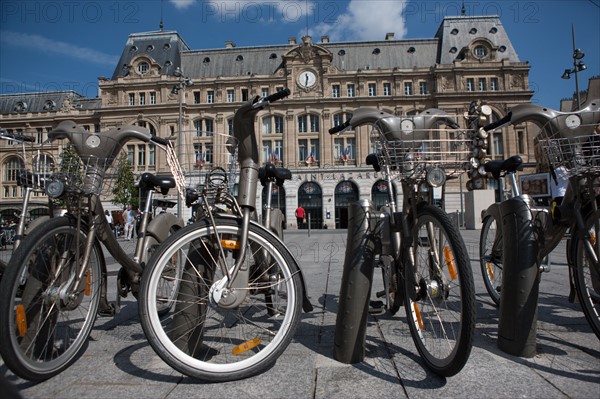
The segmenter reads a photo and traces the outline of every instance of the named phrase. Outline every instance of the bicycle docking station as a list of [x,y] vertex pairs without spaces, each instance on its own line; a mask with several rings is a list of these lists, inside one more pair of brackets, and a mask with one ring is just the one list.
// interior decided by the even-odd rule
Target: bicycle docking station
[[522,357],[533,357],[536,352],[536,339],[538,300],[540,277],[540,269],[538,263],[538,232],[534,231],[533,215],[529,203],[532,199],[526,195],[521,195],[500,203],[500,210],[503,235],[511,239],[503,239],[503,277],[501,289],[500,310],[498,334],[498,348],[509,354]]
[[[346,298],[347,307],[338,310],[336,318],[336,324],[334,340],[334,359],[340,362],[348,364],[361,362],[365,356],[365,342],[367,322],[371,290],[374,272],[374,261],[376,245],[374,238],[375,234],[371,225],[371,218],[377,213],[369,200],[360,200],[349,205],[348,210],[349,214],[348,221],[348,239],[344,261],[340,293],[340,298]],[[376,226],[382,225],[376,222]]]

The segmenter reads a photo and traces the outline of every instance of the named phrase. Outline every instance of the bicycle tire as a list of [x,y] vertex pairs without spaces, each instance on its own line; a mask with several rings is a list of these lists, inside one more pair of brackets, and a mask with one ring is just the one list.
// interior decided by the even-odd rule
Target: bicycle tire
[[[440,375],[447,377],[457,374],[465,365],[470,355],[474,334],[476,314],[473,276],[466,248],[459,231],[452,223],[446,213],[439,208],[429,205],[419,207],[416,223],[413,232],[415,270],[420,288],[416,302],[409,297],[408,277],[405,292],[405,306],[411,334],[420,356],[431,370]],[[433,246],[427,231],[428,227],[433,228],[435,241]],[[437,246],[439,263],[432,254]],[[434,269],[440,270],[442,275],[438,276]]]
[[600,271],[593,265],[593,261],[587,252],[586,246],[594,251],[596,262],[600,257],[600,243],[598,240],[598,234],[600,230],[599,212],[589,215],[586,224],[589,235],[589,240],[582,239],[582,236],[578,234],[573,234],[572,240],[574,240],[573,244],[576,249],[574,260],[574,280],[576,292],[583,311],[588,322],[596,336],[600,339]]
[[497,223],[493,215],[488,215],[483,221],[479,244],[479,257],[482,276],[485,287],[490,297],[496,306],[500,305],[503,266],[502,261],[502,240],[501,236],[496,242],[498,232]]
[[[89,267],[82,285],[73,296],[67,296],[63,290],[75,271],[76,222],[69,218],[62,217],[49,220],[32,231],[21,243],[11,258],[0,286],[0,335],[4,338],[0,342],[0,353],[9,369],[22,378],[34,381],[44,380],[60,373],[77,360],[85,350],[88,338],[96,318],[100,297],[100,291],[105,271],[100,244],[96,240],[91,253]],[[86,236],[81,230],[79,251],[82,255]],[[58,259],[63,263],[57,268]]]
[[[249,225],[247,259],[251,268],[246,298],[243,303],[234,309],[227,310],[219,307],[208,296],[211,286],[222,278],[220,269],[216,263],[223,262],[230,268],[239,252],[235,247],[242,230],[238,218],[216,218],[214,229],[206,219],[184,228],[168,238],[153,256],[142,277],[139,306],[141,324],[150,344],[157,354],[169,365],[185,375],[208,381],[228,381],[241,379],[257,374],[271,366],[286,348],[292,339],[299,320],[302,301],[302,291],[299,270],[294,259],[282,242],[266,229],[253,223]],[[168,314],[162,317],[157,313],[157,303],[161,300],[156,291],[164,275],[163,269],[171,263],[184,264],[176,305]],[[227,241],[228,249],[224,249],[225,260],[216,247],[216,235]]]
[[[163,275],[163,279],[158,289],[161,291],[161,297],[167,300],[162,300],[157,303],[157,311],[160,316],[167,314],[174,305],[175,304],[179,289],[179,284],[176,283],[181,280],[182,268],[178,267],[171,267],[169,268],[165,268]],[[148,248],[147,259],[151,258],[160,246],[161,244],[155,237],[147,237],[148,241]],[[171,234],[174,233],[175,230],[171,230]]]

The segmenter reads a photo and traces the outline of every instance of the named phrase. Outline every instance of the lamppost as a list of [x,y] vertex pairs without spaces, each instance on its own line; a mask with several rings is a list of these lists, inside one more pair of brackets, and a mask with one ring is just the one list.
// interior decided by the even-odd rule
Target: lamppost
[[[184,91],[185,87],[190,87],[193,85],[193,81],[189,77],[185,77],[181,68],[178,66],[172,74],[179,79],[178,84],[174,86],[171,91],[172,94],[178,94],[179,98],[178,125],[178,137],[177,156],[181,163],[182,157],[182,146],[183,138],[182,125],[183,111],[182,107],[183,103]],[[179,218],[183,218],[182,207],[182,203],[180,195],[178,193],[177,198],[177,215]]]
[[581,105],[580,93],[579,89],[578,76],[578,72],[585,70],[587,68],[581,59],[583,59],[585,55],[581,49],[576,48],[575,43],[575,37],[574,26],[572,25],[573,61],[573,69],[566,69],[561,77],[561,78],[566,79],[570,79],[570,75],[575,74],[576,95],[577,103],[577,111]]

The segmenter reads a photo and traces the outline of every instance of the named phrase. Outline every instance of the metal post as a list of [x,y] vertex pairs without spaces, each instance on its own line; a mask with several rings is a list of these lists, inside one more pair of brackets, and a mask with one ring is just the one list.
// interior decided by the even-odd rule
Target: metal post
[[[182,128],[182,113],[183,93],[183,89],[182,78],[180,75],[179,80],[179,84],[178,86],[179,90],[178,95],[179,93],[179,102],[178,125],[178,145],[177,156],[180,162],[182,162],[182,143],[183,139]],[[182,209],[182,205],[181,196],[177,194],[177,217],[181,219],[183,218]]]
[[311,216],[309,212],[307,215],[307,222],[308,226],[307,224],[308,235],[310,238],[311,224]]
[[528,203],[531,199],[525,196],[518,196],[501,203],[500,208],[503,233],[503,272],[498,333],[498,348],[511,355],[526,357],[533,357],[536,352],[536,336],[538,301],[540,274],[537,259],[539,249],[538,240],[544,241],[534,229],[531,210]]

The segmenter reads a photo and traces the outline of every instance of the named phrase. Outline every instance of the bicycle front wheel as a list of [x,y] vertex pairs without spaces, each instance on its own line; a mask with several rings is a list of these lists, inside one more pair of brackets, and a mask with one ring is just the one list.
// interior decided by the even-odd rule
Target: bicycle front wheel
[[[301,282],[297,264],[282,242],[262,227],[251,224],[248,233],[248,242],[242,268],[249,271],[247,284],[233,289],[233,295],[242,294],[244,299],[239,305],[228,309],[220,305],[215,293],[227,280],[222,270],[231,271],[241,252],[239,246],[242,229],[237,219],[217,218],[215,229],[205,220],[183,228],[166,240],[157,250],[143,274],[139,305],[141,323],[149,342],[158,355],[173,368],[186,375],[209,381],[223,381],[240,379],[259,373],[272,365],[285,349],[293,337],[301,309]],[[158,313],[160,300],[170,301],[163,296],[166,271],[178,268],[183,272],[171,282],[179,287],[175,304],[165,316]]]
[[96,317],[102,281],[102,252],[97,240],[92,249],[89,263],[79,284],[75,283],[84,249],[86,236],[81,230],[78,236],[75,222],[65,217],[49,220],[32,231],[21,243],[11,258],[0,286],[0,334],[3,338],[0,342],[0,353],[7,366],[16,374],[25,379],[37,381],[49,378],[61,372],[73,363],[83,352]]
[[[405,291],[405,302],[410,331],[418,351],[428,367],[439,375],[452,376],[459,372],[467,362],[472,346],[475,324],[475,300],[473,276],[465,245],[459,232],[454,226],[445,212],[435,206],[425,205],[419,208],[417,220],[413,232],[414,256],[416,281],[419,287],[417,297],[413,302],[409,296],[409,286]],[[407,285],[411,279],[406,278]]]
[[488,215],[483,222],[480,238],[479,247],[480,263],[481,271],[485,287],[490,297],[495,304],[499,307],[501,290],[503,265],[502,262],[502,240],[501,233],[498,229],[497,221],[494,216]]
[[587,228],[587,237],[583,238],[578,234],[575,233],[572,238],[576,250],[574,258],[574,276],[575,288],[582,308],[587,320],[595,334],[600,340],[600,242],[597,235],[600,231],[600,223],[598,211],[589,217],[586,224]]

